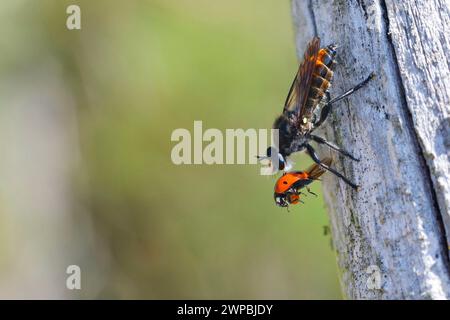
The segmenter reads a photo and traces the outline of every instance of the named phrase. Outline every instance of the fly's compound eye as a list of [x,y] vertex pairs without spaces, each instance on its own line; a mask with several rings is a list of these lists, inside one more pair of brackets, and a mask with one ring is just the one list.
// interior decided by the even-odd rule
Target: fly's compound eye
[[279,170],[284,170],[285,166],[285,165],[284,161],[279,161]]
[[286,163],[282,155],[280,154],[278,154],[278,158],[279,170],[284,170],[286,166]]
[[278,149],[272,146],[270,147],[268,147],[266,151],[266,152],[267,157],[272,157],[272,155],[274,155],[278,154]]

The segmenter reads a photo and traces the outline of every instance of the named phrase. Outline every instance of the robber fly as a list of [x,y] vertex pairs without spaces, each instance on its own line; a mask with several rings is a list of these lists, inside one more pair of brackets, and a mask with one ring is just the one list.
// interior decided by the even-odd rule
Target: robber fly
[[319,37],[314,37],[309,43],[305,52],[303,61],[299,67],[286,99],[283,112],[274,122],[273,128],[279,130],[279,141],[278,148],[269,146],[265,156],[257,157],[261,160],[270,158],[278,160],[278,170],[285,170],[288,165],[288,157],[293,153],[305,150],[314,161],[323,168],[331,172],[343,180],[352,187],[356,189],[357,185],[319,159],[318,155],[309,142],[313,141],[325,145],[356,161],[360,161],[350,153],[318,136],[314,135],[313,131],[325,121],[333,104],[353,93],[368,83],[374,77],[373,73],[363,81],[336,98],[330,99],[328,91],[335,67],[336,45],[330,45],[321,49]]
[[[274,189],[274,198],[276,206],[287,207],[291,204],[304,203],[300,198],[301,194],[306,195],[301,191],[304,187],[307,191],[307,192],[316,196],[318,196],[310,190],[309,185],[314,181],[319,180],[319,177],[325,173],[325,169],[318,164],[314,164],[305,171],[294,171],[285,173],[276,181]],[[332,163],[331,158],[323,158],[322,163],[328,166]]]

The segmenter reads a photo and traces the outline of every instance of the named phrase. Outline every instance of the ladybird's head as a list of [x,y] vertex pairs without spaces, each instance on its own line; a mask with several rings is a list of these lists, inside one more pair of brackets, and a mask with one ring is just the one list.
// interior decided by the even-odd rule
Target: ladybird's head
[[300,202],[301,202],[299,193],[292,190],[291,191],[284,193],[274,193],[274,196],[275,204],[280,207],[288,207],[290,203],[291,204],[296,204]]
[[286,200],[286,194],[284,194],[274,193],[274,196],[275,204],[280,207],[288,207],[288,204]]

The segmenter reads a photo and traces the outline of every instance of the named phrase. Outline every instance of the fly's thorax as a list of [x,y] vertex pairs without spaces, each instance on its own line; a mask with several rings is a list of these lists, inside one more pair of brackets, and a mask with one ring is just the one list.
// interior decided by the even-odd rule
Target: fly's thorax
[[289,148],[289,154],[290,154],[302,151],[305,149],[305,145],[308,141],[307,136],[302,134],[298,134],[296,138],[292,140],[290,145]]
[[292,135],[296,134],[297,128],[296,124],[297,122],[297,113],[294,111],[289,111],[281,115],[274,121],[273,128],[278,130],[282,133],[286,135]]
[[313,118],[304,118],[299,128],[299,135],[303,135],[302,136],[306,135],[310,132],[311,132],[314,127],[313,124]]
[[276,119],[273,125],[273,129],[278,129],[278,139],[279,137],[278,146],[279,150],[282,155],[286,158],[290,153],[288,151],[292,140],[294,140],[298,133],[298,128],[297,128],[293,119],[293,113],[289,112],[287,115],[283,114]]

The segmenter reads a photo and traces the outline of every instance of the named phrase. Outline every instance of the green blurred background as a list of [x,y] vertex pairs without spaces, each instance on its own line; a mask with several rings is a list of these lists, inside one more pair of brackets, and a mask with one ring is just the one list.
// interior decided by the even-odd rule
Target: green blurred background
[[[270,0],[151,0],[115,1],[7,0],[0,3],[0,71],[0,146],[3,154],[0,161],[0,294],[2,298],[273,299],[333,299],[341,297],[334,253],[324,229],[328,222],[321,195],[307,198],[305,205],[292,207],[290,213],[275,206],[273,200],[274,177],[260,176],[258,165],[174,165],[171,161],[171,132],[177,128],[193,129],[193,120],[202,120],[204,128],[269,128],[280,111],[297,66],[290,2]],[[66,267],[71,264],[80,265],[82,272],[82,290],[69,291],[65,286]],[[69,4],[79,4],[82,14],[82,30],[66,30],[66,9]],[[297,169],[305,168],[311,162],[301,154],[295,158]],[[320,183],[311,187],[320,194]]]

